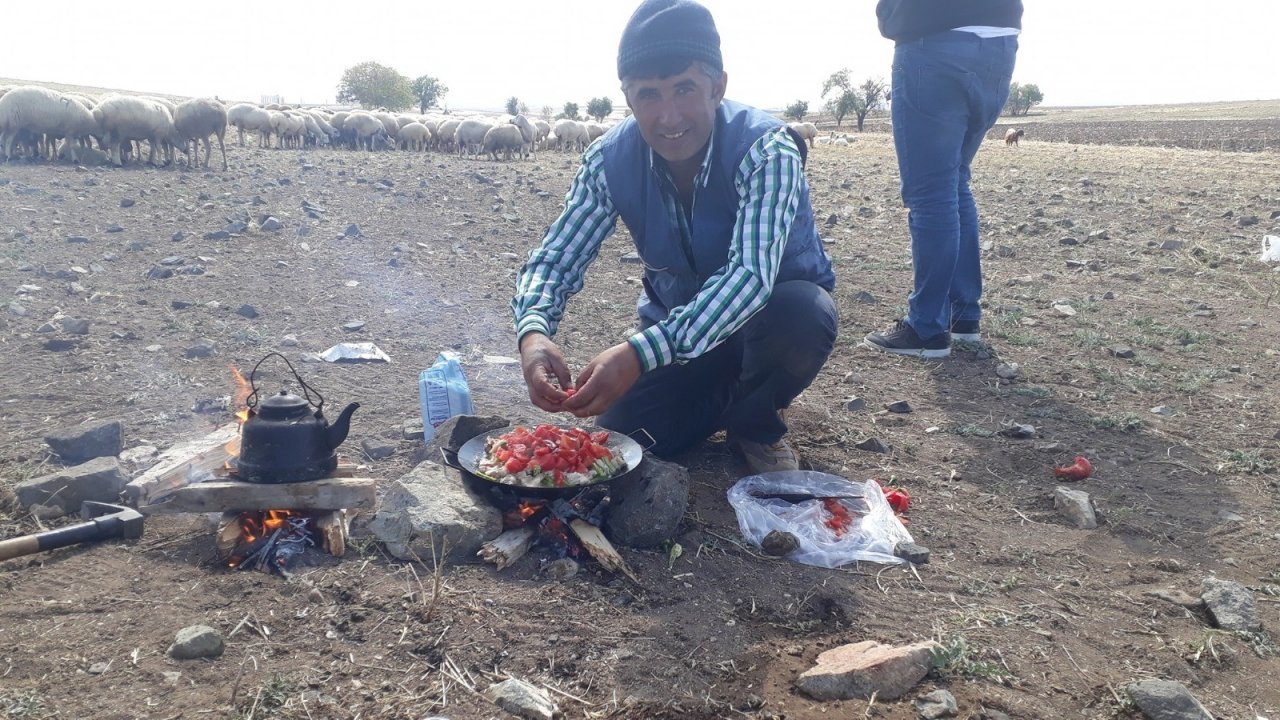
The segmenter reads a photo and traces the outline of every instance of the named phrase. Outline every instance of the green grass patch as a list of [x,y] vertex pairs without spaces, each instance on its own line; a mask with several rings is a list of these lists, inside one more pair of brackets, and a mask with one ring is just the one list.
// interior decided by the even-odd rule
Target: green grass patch
[[1014,675],[998,663],[974,657],[963,634],[952,634],[939,641],[940,647],[932,650],[934,670],[943,675],[957,675],[968,678],[988,679],[1001,683],[1012,679]]
[[1194,370],[1181,374],[1178,380],[1176,386],[1179,391],[1188,394],[1194,394],[1198,393],[1227,375],[1226,371],[1216,368]]
[[1089,421],[1092,426],[1098,429],[1113,429],[1122,432],[1135,432],[1143,426],[1143,419],[1134,412],[1121,413],[1096,417]]
[[1245,450],[1236,449],[1222,453],[1220,457],[1219,470],[1233,473],[1254,474],[1261,474],[1276,470],[1280,463],[1263,456],[1261,449]]
[[48,711],[45,707],[39,695],[33,690],[23,690],[12,692],[0,692],[0,717],[8,719],[15,719],[31,720],[54,717],[55,713]]
[[965,423],[951,426],[948,430],[953,434],[965,437],[973,437],[990,438],[996,435],[994,431],[972,423]]

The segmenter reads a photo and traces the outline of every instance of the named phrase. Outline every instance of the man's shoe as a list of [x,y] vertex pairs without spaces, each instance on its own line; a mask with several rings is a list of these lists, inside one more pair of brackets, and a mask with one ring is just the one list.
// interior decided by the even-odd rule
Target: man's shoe
[[728,441],[731,448],[742,455],[751,473],[756,474],[778,471],[792,471],[800,469],[797,455],[785,440],[781,439],[774,443],[759,443],[740,438],[732,437]]
[[950,329],[951,340],[964,342],[975,343],[981,342],[980,328],[978,320],[953,320]]
[[947,331],[928,338],[921,338],[911,326],[903,320],[899,320],[891,331],[873,332],[865,336],[863,344],[870,348],[890,353],[932,359],[949,357],[951,349],[951,336]]

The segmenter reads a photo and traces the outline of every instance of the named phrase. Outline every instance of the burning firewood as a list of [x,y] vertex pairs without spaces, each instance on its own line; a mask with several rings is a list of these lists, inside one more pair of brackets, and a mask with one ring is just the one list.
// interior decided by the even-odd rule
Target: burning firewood
[[569,526],[577,536],[579,540],[591,556],[609,571],[616,573],[620,572],[639,585],[639,579],[610,542],[599,529],[584,520],[575,518],[569,522]]
[[531,545],[535,532],[534,528],[526,525],[505,531],[495,539],[484,544],[477,554],[486,561],[494,563],[500,571],[515,562],[526,553]]

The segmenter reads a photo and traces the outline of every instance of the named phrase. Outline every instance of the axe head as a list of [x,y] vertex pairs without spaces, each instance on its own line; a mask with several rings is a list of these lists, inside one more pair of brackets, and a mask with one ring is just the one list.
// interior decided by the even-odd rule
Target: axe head
[[143,530],[143,515],[133,508],[107,503],[92,501],[83,501],[81,508],[81,518],[85,520],[113,517],[120,521],[121,537],[127,539],[135,539],[141,537]]

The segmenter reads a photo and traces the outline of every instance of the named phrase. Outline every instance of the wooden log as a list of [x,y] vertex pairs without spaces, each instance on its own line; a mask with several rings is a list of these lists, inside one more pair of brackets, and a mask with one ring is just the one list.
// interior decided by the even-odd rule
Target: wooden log
[[222,560],[228,559],[243,537],[243,533],[239,521],[240,513],[232,512],[223,512],[218,524],[215,537],[215,545],[218,558]]
[[581,519],[576,518],[570,521],[569,526],[577,536],[590,555],[605,568],[615,573],[620,572],[639,585],[639,579],[629,567],[609,541],[598,528]]
[[520,527],[511,529],[504,532],[496,538],[484,544],[476,554],[486,561],[494,563],[500,571],[514,563],[527,552],[531,544],[535,530],[527,524]]
[[128,503],[136,507],[154,503],[167,496],[177,488],[212,479],[224,471],[227,461],[239,453],[239,424],[232,423],[223,426],[203,438],[175,445],[161,454],[156,464],[126,485],[124,493]]
[[376,499],[376,481],[371,478],[326,478],[307,482],[275,484],[259,484],[228,480],[214,480],[172,489],[162,502],[139,506],[139,510],[147,514],[171,512],[219,512],[261,510],[317,510],[368,509],[374,506]]
[[349,517],[346,510],[337,510],[323,514],[316,518],[315,523],[323,538],[322,546],[325,551],[336,557],[341,557],[345,552],[345,548],[349,535]]

